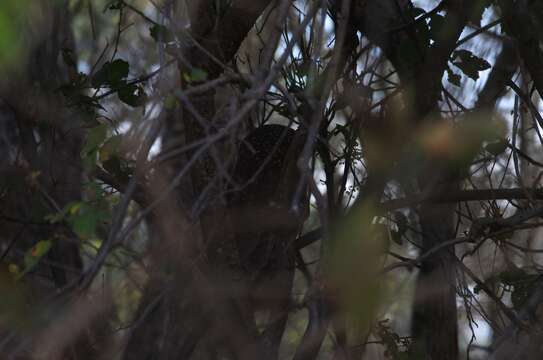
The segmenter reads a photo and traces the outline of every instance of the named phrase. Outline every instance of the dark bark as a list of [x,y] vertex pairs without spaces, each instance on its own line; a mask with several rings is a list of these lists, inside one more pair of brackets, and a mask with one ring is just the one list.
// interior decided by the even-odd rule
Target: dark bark
[[[414,344],[410,350],[415,358],[422,357],[426,359],[458,359],[458,342],[456,292],[456,272],[454,264],[454,249],[444,248],[422,262],[416,286],[414,303],[412,336],[414,337]],[[422,253],[447,240],[454,238],[454,205],[439,205],[427,204],[420,207],[419,214],[420,224],[422,232]]]
[[[438,109],[438,101],[442,90],[441,78],[462,31],[475,10],[480,12],[481,8],[476,4],[463,1],[450,1],[442,4],[441,9],[446,11],[442,32],[432,45],[425,45],[419,41],[414,22],[407,14],[407,4],[402,8],[398,2],[369,2],[367,7],[358,11],[356,15],[360,18],[361,31],[373,42],[381,47],[398,72],[403,86],[406,90],[406,110],[408,137],[396,123],[389,126],[381,126],[384,130],[391,129],[401,136],[390,163],[394,162],[412,141],[422,127],[436,121],[441,121]],[[426,288],[432,289],[438,279],[440,286],[436,287],[434,296],[429,296],[417,304],[413,320],[414,349],[422,350],[416,356],[421,356],[426,359],[458,359],[458,348],[454,264],[451,259],[452,249],[444,249],[423,262],[417,285],[417,297],[425,297],[421,292]],[[454,217],[454,209],[450,206],[445,205],[423,204],[420,209],[419,217],[423,238],[422,249],[428,249],[449,238],[453,233],[452,224]],[[444,168],[442,164],[429,161],[422,167],[422,172],[418,174],[419,186],[423,192],[432,193],[436,191],[445,193],[456,188],[459,180],[454,174],[457,170]],[[383,31],[382,23],[387,23],[386,18],[405,24],[397,31]],[[418,58],[407,59],[401,51],[406,45],[416,50]],[[385,8],[377,18],[375,10],[376,5]],[[391,136],[388,130],[386,134],[387,139]],[[370,134],[371,138],[375,138],[375,134]],[[383,153],[377,149],[377,154]]]
[[[194,271],[175,263],[188,261],[175,256],[164,259],[158,251],[154,262],[165,261],[172,262],[171,266],[177,269],[172,279],[164,283],[164,287],[171,290],[164,294],[167,300],[158,305],[158,309],[150,315],[150,323],[159,326],[167,317],[176,327],[167,333],[157,329],[158,336],[171,339],[181,345],[174,351],[169,353],[131,340],[129,349],[125,358],[135,358],[144,354],[161,353],[172,358],[177,358],[181,355],[189,357],[205,329],[211,340],[205,342],[212,346],[228,348],[236,358],[255,358],[257,341],[254,333],[244,326],[243,318],[232,299],[232,292],[240,291],[232,288],[232,272],[228,267],[228,255],[217,256],[218,249],[232,249],[233,234],[229,234],[224,203],[220,201],[220,195],[224,188],[223,180],[217,170],[215,160],[226,164],[231,160],[220,141],[198,157],[190,172],[192,195],[186,196],[186,189],[179,188],[176,196],[179,206],[188,210],[185,214],[199,214],[200,229],[192,226],[200,239],[200,251],[208,252],[209,262],[200,263],[198,271],[207,279],[194,279]],[[240,44],[270,1],[234,1],[220,19],[216,18],[207,1],[195,2],[188,3],[191,22],[191,35],[198,44],[183,50],[183,57],[190,63],[180,62],[180,73],[189,72],[191,66],[203,69],[211,80],[223,71],[223,66],[231,61]],[[215,117],[215,90],[187,98],[180,114],[171,118],[166,125],[164,140],[166,147],[181,139],[187,144],[199,141],[216,132],[221,125]],[[186,158],[180,157],[171,161],[169,172],[172,176],[186,166]],[[132,339],[144,338],[144,334],[137,333],[151,330],[140,328],[133,331]],[[202,281],[207,282],[208,290],[215,294],[203,294],[197,290],[203,286]],[[160,279],[151,277],[151,283]],[[190,256],[202,256],[201,252]],[[159,239],[163,243],[169,240]]]

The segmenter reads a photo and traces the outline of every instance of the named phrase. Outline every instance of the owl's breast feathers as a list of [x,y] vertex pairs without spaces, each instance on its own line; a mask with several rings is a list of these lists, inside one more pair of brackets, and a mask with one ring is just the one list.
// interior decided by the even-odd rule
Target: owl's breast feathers
[[299,185],[301,177],[297,167],[297,160],[303,147],[303,139],[297,139],[295,130],[279,125],[265,125],[251,132],[240,145],[238,158],[233,178],[241,189],[233,192],[229,202],[229,211],[238,249],[240,262],[248,271],[267,268],[282,268],[291,262],[292,244],[308,213],[308,199],[307,190],[304,190],[298,201],[297,213],[292,207],[292,199]]

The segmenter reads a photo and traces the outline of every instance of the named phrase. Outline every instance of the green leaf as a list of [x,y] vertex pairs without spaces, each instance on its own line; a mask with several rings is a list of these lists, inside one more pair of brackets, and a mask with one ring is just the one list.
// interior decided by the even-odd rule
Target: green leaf
[[32,249],[30,253],[30,255],[34,258],[40,258],[48,252],[52,245],[52,242],[49,240],[45,240],[43,241],[39,241]]
[[98,88],[107,83],[107,79],[108,77],[107,73],[107,69],[110,63],[106,61],[103,65],[93,76],[91,80],[91,86],[94,88]]
[[147,101],[147,96],[142,86],[134,84],[130,84],[121,87],[118,89],[117,94],[120,100],[124,103],[133,107],[142,106]]
[[508,149],[509,141],[506,139],[500,139],[498,141],[486,144],[484,147],[485,151],[495,156],[498,156],[506,151],[507,147]]
[[32,270],[39,262],[42,257],[49,251],[52,246],[52,242],[49,240],[42,240],[44,241],[39,241],[30,249],[25,253],[24,258],[24,268],[22,271],[18,272],[16,278],[19,279],[25,274]]
[[96,229],[100,222],[107,220],[107,213],[97,207],[88,205],[89,204],[80,203],[80,207],[78,208],[77,212],[71,215],[69,221],[71,225],[72,229],[77,236],[83,239],[91,238],[96,236]]
[[470,51],[462,49],[453,52],[453,64],[457,67],[467,76],[476,81],[479,77],[479,72],[489,69],[491,67],[489,63],[485,60],[476,56]]
[[119,151],[122,141],[122,135],[114,135],[105,141],[103,145],[100,147],[99,152],[99,160],[102,162],[106,161]]
[[116,87],[122,85],[129,73],[129,63],[121,59],[117,59],[112,62],[105,62],[100,69],[96,72],[92,78],[91,82],[92,88],[98,88],[102,86]]
[[168,43],[173,41],[174,40],[174,36],[172,32],[165,26],[157,24],[156,24],[149,28],[150,34],[151,37],[157,42]]
[[99,125],[91,128],[87,131],[87,135],[85,143],[82,150],[82,156],[86,156],[91,153],[98,149],[105,139],[107,135],[108,126],[104,124]]
[[83,147],[80,155],[83,162],[83,166],[87,169],[93,169],[96,165],[98,150],[100,146],[106,138],[107,134],[108,127],[104,124],[100,124],[87,130],[87,135],[85,143]]
[[172,95],[168,95],[164,100],[164,107],[168,110],[173,110],[177,107],[178,103],[177,99],[176,97]]
[[207,80],[208,75],[206,71],[202,69],[198,68],[193,68],[191,71],[190,76],[192,80],[193,81],[197,82],[201,82]]
[[202,69],[198,68],[192,68],[189,74],[185,73],[183,76],[185,80],[186,81],[190,83],[191,82],[202,82],[206,80],[207,80],[208,75],[206,71]]
[[113,84],[118,82],[127,77],[129,73],[129,63],[121,59],[116,59],[109,65],[108,70],[108,81]]
[[78,201],[71,202],[65,205],[63,209],[57,213],[48,215],[47,218],[51,223],[56,223],[64,220],[69,224],[76,235],[81,238],[84,239],[95,237],[96,229],[99,223],[108,220],[108,213],[104,209],[103,195],[101,186],[96,183],[90,183],[87,190],[91,192],[89,195],[96,201],[91,202],[93,205],[84,202]]
[[21,56],[25,55],[24,50],[27,46],[24,42],[25,32],[21,31],[21,27],[25,22],[20,21],[24,18],[30,25],[35,17],[31,14],[35,11],[28,11],[29,6],[35,5],[30,2],[13,0],[2,0],[0,3],[0,70],[6,70],[22,66]]

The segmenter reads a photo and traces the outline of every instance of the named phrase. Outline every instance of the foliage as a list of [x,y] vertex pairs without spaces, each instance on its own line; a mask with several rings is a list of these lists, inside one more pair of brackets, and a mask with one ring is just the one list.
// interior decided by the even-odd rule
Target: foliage
[[[496,352],[501,350],[475,338],[502,327],[502,319],[529,332],[537,321],[518,317],[540,300],[541,275],[539,229],[542,172],[540,99],[543,37],[527,30],[539,27],[540,3],[483,0],[465,3],[461,8],[445,0],[432,9],[426,1],[354,1],[347,19],[341,2],[294,1],[267,10],[267,2],[216,0],[196,7],[191,0],[176,7],[166,0],[44,2],[34,6],[15,1],[0,3],[0,67],[8,85],[0,89],[0,150],[7,155],[0,162],[0,225],[5,233],[0,236],[0,291],[10,294],[0,312],[0,357],[10,352],[44,349],[44,358],[77,358],[91,347],[97,359],[124,350],[126,358],[183,358],[194,351],[230,358],[255,358],[260,352],[276,358],[370,358],[374,347],[381,358],[398,360],[420,358],[458,359],[458,344],[470,354],[472,342]],[[254,145],[250,140],[254,130],[284,129],[279,139],[270,133]],[[52,340],[44,333],[57,328],[75,335]],[[514,57],[506,64],[507,40],[515,38]],[[43,8],[58,24],[36,15]],[[427,347],[437,342],[448,351]]]

